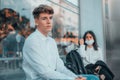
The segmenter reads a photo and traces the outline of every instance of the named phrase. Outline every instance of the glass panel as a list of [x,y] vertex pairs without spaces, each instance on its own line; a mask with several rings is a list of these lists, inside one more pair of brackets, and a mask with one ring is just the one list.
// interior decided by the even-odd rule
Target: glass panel
[[32,14],[33,9],[37,6],[44,3],[49,5],[53,7],[55,12],[53,20],[53,27],[52,34],[51,36],[56,40],[58,47],[59,53],[62,57],[60,58],[65,59],[64,56],[61,55],[65,55],[69,52],[68,51],[67,47],[74,42],[75,43],[79,42],[78,41],[78,8],[74,5],[63,0],[57,0],[57,3],[56,0],[0,0],[0,80],[24,80],[25,78],[25,76],[21,66],[22,62],[22,48],[24,44],[25,39],[35,30],[34,21]]
[[31,5],[29,4],[26,5],[26,3],[29,3],[25,0],[0,0],[0,80],[25,80],[25,76],[24,73],[22,69],[22,48],[24,44],[24,42],[26,38],[30,33],[34,31],[34,28],[32,27],[30,27],[31,11]]
[[58,3],[51,2],[53,3],[52,6],[54,9],[55,10],[54,21],[53,20],[54,24],[52,33],[53,39],[54,37],[58,45],[58,48],[60,55],[64,55],[62,54],[66,55],[67,54],[66,49],[68,46],[69,44],[70,46],[71,42],[76,42],[77,44],[78,30],[78,8],[76,7],[73,6],[75,5],[71,5],[63,1],[61,1]]
[[78,6],[78,0],[66,0],[68,1],[77,6]]

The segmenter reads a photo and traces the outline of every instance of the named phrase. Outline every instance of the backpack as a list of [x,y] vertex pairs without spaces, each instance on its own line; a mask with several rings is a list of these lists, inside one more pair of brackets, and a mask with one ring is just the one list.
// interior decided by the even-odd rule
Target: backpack
[[83,64],[82,58],[81,57],[77,51],[78,50],[73,50],[69,52],[66,56],[66,61],[65,66],[74,73],[78,75],[81,74],[86,74],[87,73],[85,68]]

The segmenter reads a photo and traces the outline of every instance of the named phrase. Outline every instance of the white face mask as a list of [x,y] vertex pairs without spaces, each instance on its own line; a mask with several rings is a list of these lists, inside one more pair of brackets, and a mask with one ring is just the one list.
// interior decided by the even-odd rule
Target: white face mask
[[88,45],[92,45],[94,42],[93,38],[92,40],[87,40],[84,42]]

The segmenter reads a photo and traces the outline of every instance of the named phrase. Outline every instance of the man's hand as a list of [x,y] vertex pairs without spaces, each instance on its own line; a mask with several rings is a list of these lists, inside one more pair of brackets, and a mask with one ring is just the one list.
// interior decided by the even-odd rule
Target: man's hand
[[86,80],[86,78],[84,77],[79,77],[74,80]]

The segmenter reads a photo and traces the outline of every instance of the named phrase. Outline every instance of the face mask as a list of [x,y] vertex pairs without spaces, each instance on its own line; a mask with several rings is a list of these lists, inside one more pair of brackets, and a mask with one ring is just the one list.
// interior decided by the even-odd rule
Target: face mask
[[88,45],[92,45],[94,42],[93,38],[92,40],[87,40],[84,42]]

